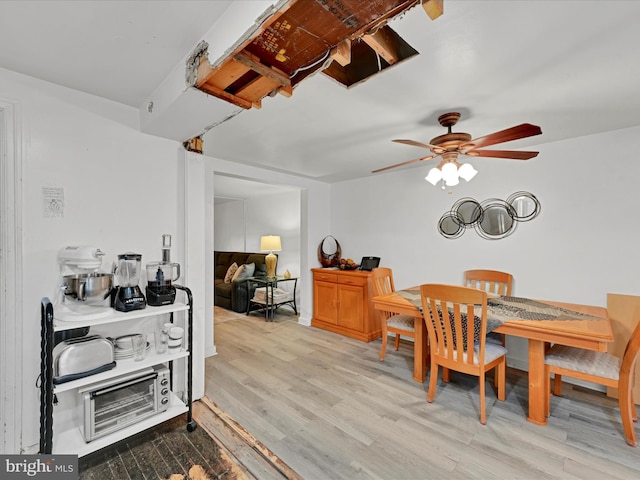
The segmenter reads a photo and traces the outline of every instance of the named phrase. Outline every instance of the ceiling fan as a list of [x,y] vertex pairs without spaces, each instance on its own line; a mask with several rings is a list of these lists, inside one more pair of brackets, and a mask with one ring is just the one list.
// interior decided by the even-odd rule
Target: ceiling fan
[[530,151],[504,150],[485,150],[484,147],[537,135],[541,134],[543,130],[538,126],[526,123],[522,124],[478,138],[472,139],[470,133],[452,132],[452,128],[460,118],[461,114],[457,112],[450,112],[439,116],[438,120],[440,124],[448,129],[447,133],[433,138],[428,144],[412,140],[402,139],[396,139],[391,141],[428,149],[432,154],[378,169],[371,173],[375,173],[415,163],[443,157],[438,167],[439,169],[447,163],[457,164],[458,155],[499,158],[521,160],[527,160],[536,156],[540,152]]

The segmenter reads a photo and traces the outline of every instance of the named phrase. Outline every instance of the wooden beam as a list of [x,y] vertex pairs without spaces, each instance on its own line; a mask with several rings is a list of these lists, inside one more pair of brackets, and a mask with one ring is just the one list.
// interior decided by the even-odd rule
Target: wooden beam
[[277,92],[285,97],[289,98],[292,96],[293,92],[293,87],[289,86],[285,87],[280,87]]
[[250,70],[250,68],[232,59],[226,62],[214,72],[214,74],[209,76],[206,83],[222,90],[224,90]]
[[261,63],[259,58],[255,57],[255,56],[243,51],[234,55],[233,59],[248,67],[257,73],[277,83],[282,86],[287,86],[291,85],[291,80],[286,74],[272,67],[269,67]]
[[337,62],[342,66],[347,66],[351,61],[351,39],[346,39],[334,47],[331,52],[331,58]]
[[434,20],[443,14],[443,0],[423,0],[422,6],[425,11],[431,20]]
[[246,100],[242,98],[236,96],[218,88],[208,84],[204,84],[198,87],[198,89],[206,93],[227,101],[238,106],[242,108],[249,109],[253,106],[252,102]]
[[281,86],[278,83],[269,78],[263,76],[259,76],[235,92],[235,95],[248,101],[253,102],[259,101],[264,97]]
[[365,35],[362,37],[364,41],[368,45],[391,65],[397,63],[400,58],[400,56],[397,51],[397,46],[394,38],[391,34],[388,26],[385,26],[375,31],[374,33]]
[[194,137],[184,142],[183,143],[184,148],[188,151],[194,152],[197,153],[203,153],[203,146],[201,137],[197,136],[199,137]]

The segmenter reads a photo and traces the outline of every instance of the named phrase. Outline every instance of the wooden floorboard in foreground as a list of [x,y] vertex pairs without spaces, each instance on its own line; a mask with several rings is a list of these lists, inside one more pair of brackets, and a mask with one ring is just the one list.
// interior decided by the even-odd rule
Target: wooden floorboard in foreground
[[318,329],[299,325],[296,316],[285,311],[277,315],[275,322],[266,322],[258,315],[247,316],[215,309],[215,342],[218,354],[206,360],[206,396],[222,411],[236,422],[289,468],[307,480],[342,479],[621,479],[640,478],[640,449],[626,446],[616,401],[599,392],[565,384],[563,398],[552,397],[551,417],[545,427],[526,422],[527,396],[526,372],[508,369],[506,402],[498,402],[491,381],[487,381],[487,425],[480,425],[477,379],[452,372],[450,384],[439,383],[434,403],[426,403],[427,382],[420,384],[412,380],[412,346],[404,343],[397,352],[390,344],[384,363],[378,360],[381,342],[364,343]]

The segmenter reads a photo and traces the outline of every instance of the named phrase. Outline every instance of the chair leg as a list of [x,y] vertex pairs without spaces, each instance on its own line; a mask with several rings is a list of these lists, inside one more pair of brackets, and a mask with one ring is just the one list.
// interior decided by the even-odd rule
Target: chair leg
[[619,407],[627,444],[635,447],[637,443],[634,426],[632,420],[635,407],[632,402],[633,397],[628,375],[622,375],[618,385]]
[[431,363],[430,375],[429,388],[427,396],[427,402],[432,403],[434,398],[437,384],[438,370],[438,364],[434,362]]
[[544,379],[545,385],[544,390],[545,394],[544,401],[544,406],[545,416],[548,417],[550,416],[550,401],[551,393],[550,376],[550,372],[548,366],[545,366],[545,381]]
[[447,368],[443,367],[443,371],[442,378],[444,383],[448,383],[450,379],[450,370]]
[[505,394],[506,372],[506,359],[496,366],[494,375],[495,375],[494,379],[497,384],[498,392],[497,397],[498,395],[498,400],[503,401],[505,400]]
[[556,396],[562,396],[562,376],[557,373],[554,374],[554,379],[553,394]]
[[397,332],[395,335],[395,349],[396,351],[399,349],[400,337],[400,336]]
[[380,361],[384,361],[385,356],[386,352],[388,335],[387,331],[385,327],[383,327],[382,332],[382,343],[380,357]]
[[486,425],[486,419],[485,384],[485,370],[481,370],[479,377],[479,385],[480,407],[480,420],[481,424]]

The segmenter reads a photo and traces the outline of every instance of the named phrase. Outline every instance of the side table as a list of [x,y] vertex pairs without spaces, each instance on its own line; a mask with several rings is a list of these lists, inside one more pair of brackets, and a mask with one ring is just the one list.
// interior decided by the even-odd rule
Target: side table
[[[298,277],[293,277],[287,278],[280,276],[274,277],[251,277],[247,279],[248,285],[248,291],[252,292],[253,286],[257,286],[256,291],[249,300],[246,315],[255,310],[263,310],[265,314],[265,321],[273,321],[277,309],[281,306],[286,305],[292,308],[297,315],[296,293]],[[283,295],[278,295],[277,288],[278,283],[294,281],[293,292],[288,292]],[[259,288],[264,288],[264,296],[260,293]]]

